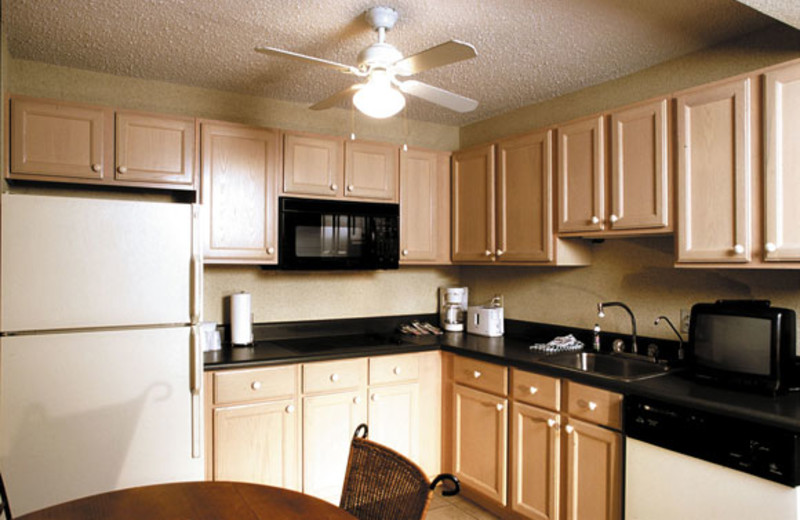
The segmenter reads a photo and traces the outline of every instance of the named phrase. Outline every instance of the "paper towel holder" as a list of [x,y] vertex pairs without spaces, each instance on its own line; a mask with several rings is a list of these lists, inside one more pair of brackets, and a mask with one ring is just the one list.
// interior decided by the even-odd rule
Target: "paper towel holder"
[[231,306],[230,312],[231,316],[231,345],[235,347],[243,347],[252,346],[254,338],[253,333],[253,327],[254,315],[251,311],[251,299],[250,294],[245,291],[241,291],[232,295],[230,300]]

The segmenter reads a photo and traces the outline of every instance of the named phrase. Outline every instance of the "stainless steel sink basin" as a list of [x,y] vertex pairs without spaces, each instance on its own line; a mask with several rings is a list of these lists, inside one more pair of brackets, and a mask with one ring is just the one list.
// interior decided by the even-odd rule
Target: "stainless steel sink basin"
[[669,371],[669,367],[648,361],[608,354],[600,354],[592,352],[579,352],[559,354],[539,360],[539,362],[548,365],[625,382],[641,380],[663,375]]

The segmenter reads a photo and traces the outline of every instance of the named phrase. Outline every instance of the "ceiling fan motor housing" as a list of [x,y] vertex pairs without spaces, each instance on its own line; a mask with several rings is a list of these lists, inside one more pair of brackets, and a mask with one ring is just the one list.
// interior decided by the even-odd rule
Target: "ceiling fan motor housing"
[[362,69],[375,68],[386,68],[403,58],[402,53],[395,47],[387,43],[382,43],[378,42],[371,45],[360,52],[358,57],[359,65]]

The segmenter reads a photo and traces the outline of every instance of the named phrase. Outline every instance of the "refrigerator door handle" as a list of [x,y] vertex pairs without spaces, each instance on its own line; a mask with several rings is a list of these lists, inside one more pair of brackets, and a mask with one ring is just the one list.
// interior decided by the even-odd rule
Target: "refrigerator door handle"
[[195,325],[200,323],[202,314],[201,312],[203,296],[202,293],[202,286],[203,266],[202,257],[198,255],[194,255],[192,258],[192,265],[191,274],[192,278],[191,311],[191,323]]
[[198,326],[193,326],[191,329],[190,341],[191,355],[191,380],[190,385],[192,405],[191,403],[192,415],[192,458],[202,458],[202,404],[201,395],[203,372],[203,358],[202,350],[199,339]]

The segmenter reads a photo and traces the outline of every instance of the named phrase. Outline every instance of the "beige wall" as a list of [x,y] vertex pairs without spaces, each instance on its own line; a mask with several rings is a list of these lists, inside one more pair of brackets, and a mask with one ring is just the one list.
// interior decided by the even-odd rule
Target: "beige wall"
[[461,148],[488,142],[499,138],[553,125],[646,99],[758,69],[777,63],[800,57],[800,32],[779,23],[756,33],[655,66],[625,77],[588,88],[538,104],[527,106],[503,115],[462,127],[460,137]]

